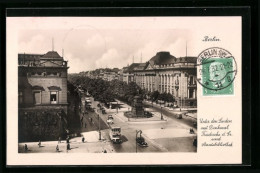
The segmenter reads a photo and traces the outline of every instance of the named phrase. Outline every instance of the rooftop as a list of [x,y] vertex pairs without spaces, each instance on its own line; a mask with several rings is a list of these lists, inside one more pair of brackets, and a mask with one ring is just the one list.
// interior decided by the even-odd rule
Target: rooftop
[[158,52],[155,56],[150,59],[149,62],[152,66],[155,65],[170,64],[175,63],[176,59],[176,57],[172,56],[169,52],[165,52],[161,51],[163,52]]
[[64,59],[55,51],[50,51],[48,52],[41,57],[44,59]]
[[34,61],[34,60],[36,61],[42,59],[54,59],[63,60],[63,56],[62,58],[56,51],[50,51],[45,54],[35,54],[19,53],[18,55],[18,59],[23,59],[29,61]]

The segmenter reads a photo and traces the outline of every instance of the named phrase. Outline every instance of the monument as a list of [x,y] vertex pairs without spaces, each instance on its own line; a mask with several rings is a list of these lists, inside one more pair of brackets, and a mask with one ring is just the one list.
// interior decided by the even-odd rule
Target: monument
[[142,101],[143,101],[141,97],[139,96],[135,96],[132,104],[132,115],[138,117],[143,117],[144,115],[144,110]]

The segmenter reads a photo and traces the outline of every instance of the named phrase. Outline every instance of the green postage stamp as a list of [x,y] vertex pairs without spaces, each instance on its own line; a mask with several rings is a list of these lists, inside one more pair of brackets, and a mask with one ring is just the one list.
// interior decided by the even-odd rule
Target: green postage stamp
[[234,82],[237,71],[236,66],[236,62],[234,58],[231,53],[224,49],[216,47],[212,47],[214,48],[209,48],[203,51],[199,54],[197,62],[198,70],[198,81],[202,86],[202,92],[203,96],[209,96],[230,95],[234,95],[234,85],[233,80]]

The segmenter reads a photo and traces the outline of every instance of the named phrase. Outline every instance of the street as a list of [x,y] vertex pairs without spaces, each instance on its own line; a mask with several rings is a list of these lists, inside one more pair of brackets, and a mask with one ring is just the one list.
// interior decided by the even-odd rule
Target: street
[[[153,105],[152,107],[149,103],[145,102],[145,107],[154,114],[152,118],[128,118],[124,116],[124,112],[130,110],[130,106],[122,102],[118,101],[120,105],[121,109],[109,109],[105,108],[106,114],[102,114],[100,108],[96,105],[100,104],[91,97],[92,108],[94,108],[94,111],[86,110],[84,104],[79,108],[80,110],[81,131],[82,137],[75,137],[70,140],[71,150],[66,150],[66,140],[59,143],[56,141],[47,141],[43,142],[41,147],[38,146],[36,142],[32,143],[27,143],[29,149],[26,153],[43,152],[57,152],[55,148],[58,143],[59,146],[59,152],[66,152],[70,153],[79,152],[101,153],[105,151],[109,153],[143,153],[166,152],[196,152],[196,147],[193,146],[193,140],[197,138],[196,133],[197,133],[196,128],[194,134],[189,133],[190,128],[193,128],[193,120],[187,117],[180,119],[175,118],[172,113],[164,109],[162,109],[163,120],[161,120],[161,111],[160,107]],[[122,144],[113,144],[109,138],[110,126],[106,123],[109,114],[113,116],[113,126],[121,127],[121,134]],[[148,147],[144,147],[138,146],[136,142],[137,130],[141,130],[144,138],[148,145]],[[19,143],[19,152],[24,152],[23,150],[25,143]],[[82,140],[83,135],[85,139],[84,144]],[[85,98],[83,95],[82,102]]]
[[[143,118],[143,120],[137,121],[132,121],[123,116],[124,111],[128,110],[128,105],[125,104],[119,101],[119,102],[122,107],[120,110],[112,109],[106,109],[107,114],[101,114],[101,119],[106,122],[108,115],[113,115],[114,119],[114,124],[119,127],[121,127],[122,132],[122,136],[123,144],[113,144],[114,149],[116,152],[167,152],[165,151],[174,152],[195,152],[196,148],[192,144],[195,135],[189,134],[189,129],[193,127],[193,123],[189,118],[185,119],[177,119],[173,117],[171,113],[170,113],[165,110],[162,111],[163,115],[167,120],[160,120],[160,115],[159,108],[154,107],[150,107],[153,111],[153,113],[158,117],[152,121],[147,121],[147,118]],[[142,136],[145,137],[148,147],[141,147],[137,146],[137,151],[136,150],[136,130],[142,130]],[[92,98],[92,104],[98,111],[97,105],[99,103]],[[109,131],[105,131],[106,135],[104,136],[109,136]],[[174,132],[178,132],[179,136],[175,136]],[[106,139],[109,140],[109,138]]]

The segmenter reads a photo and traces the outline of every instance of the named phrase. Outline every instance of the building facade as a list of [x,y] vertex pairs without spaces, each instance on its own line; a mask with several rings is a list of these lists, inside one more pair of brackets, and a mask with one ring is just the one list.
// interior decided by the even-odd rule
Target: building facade
[[103,80],[110,81],[115,80],[119,80],[119,75],[115,72],[104,72],[104,73],[102,77]]
[[197,107],[197,100],[196,69],[196,65],[197,57],[183,57],[177,58],[173,56],[168,52],[158,52],[155,56],[151,58],[148,62],[144,63],[135,63],[131,65],[125,70],[124,77],[124,81],[128,83],[128,82],[132,81],[137,83],[141,88],[151,92],[155,91],[159,91],[161,93],[169,93],[173,95],[176,101],[176,104],[180,107]]
[[33,141],[37,139],[46,140],[56,139],[64,133],[65,133],[66,119],[68,106],[67,97],[67,72],[68,68],[67,63],[56,51],[50,51],[45,54],[18,54],[18,97],[19,119],[19,141]]

